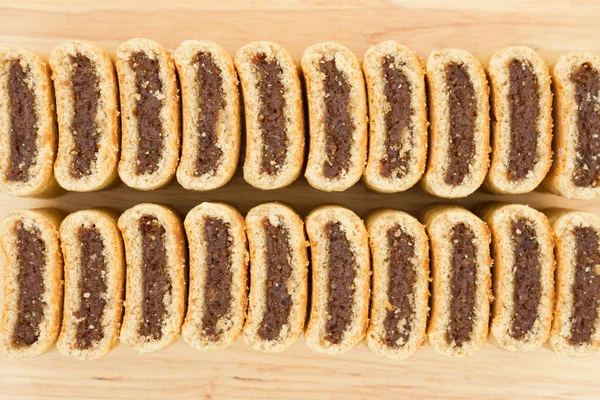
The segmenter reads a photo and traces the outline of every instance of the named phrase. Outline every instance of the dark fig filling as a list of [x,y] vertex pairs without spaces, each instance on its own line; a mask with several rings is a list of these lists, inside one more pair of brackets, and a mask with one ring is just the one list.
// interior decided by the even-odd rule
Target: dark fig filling
[[223,82],[222,73],[211,54],[207,52],[199,52],[196,57],[197,72],[196,81],[198,85],[198,105],[200,113],[197,124],[198,142],[198,150],[194,173],[197,176],[202,176],[208,174],[214,174],[220,164],[223,152],[217,145],[218,141],[217,123],[220,115],[225,105],[225,96],[222,85]]
[[98,81],[94,65],[88,57],[78,53],[76,56],[70,56],[70,61],[73,66],[73,75],[71,79],[71,85],[73,94],[74,106],[74,112],[71,126],[73,133],[75,155],[74,155],[70,172],[72,177],[76,178],[80,178],[91,174],[92,163],[96,162],[100,137],[95,119],[97,113],[99,94]]
[[258,54],[253,57],[252,61],[256,72],[258,76],[258,88],[260,95],[259,110],[260,114],[259,121],[262,133],[262,140],[263,144],[261,166],[261,172],[269,175],[273,175],[278,173],[285,162],[287,153],[287,134],[285,116],[285,108],[286,104],[282,79],[283,71],[277,60],[268,60],[266,54]]
[[264,218],[262,222],[263,229],[265,230],[266,244],[266,253],[267,275],[265,291],[266,295],[265,301],[266,307],[265,313],[262,321],[257,333],[263,340],[274,340],[278,339],[282,328],[288,321],[292,304],[292,299],[288,289],[288,281],[291,277],[292,273],[292,268],[290,264],[291,254],[288,229],[282,224],[276,226],[271,224],[268,218]]
[[509,65],[509,87],[508,100],[510,107],[510,124],[511,128],[510,139],[508,173],[508,179],[514,181],[524,179],[533,169],[537,160],[537,148],[538,134],[537,122],[539,115],[539,86],[537,77],[529,63],[518,60],[512,60]]
[[351,87],[346,76],[336,65],[335,60],[322,60],[319,64],[320,72],[324,74],[323,84],[325,95],[324,99],[325,101],[324,124],[325,128],[325,151],[327,159],[324,164],[323,175],[329,179],[334,179],[339,177],[348,171],[350,167],[351,150],[354,142],[353,137],[354,124],[350,112],[350,99]]
[[106,303],[105,297],[108,289],[106,280],[107,268],[104,253],[104,242],[102,236],[97,228],[81,226],[78,231],[78,238],[81,247],[80,262],[81,278],[80,283],[81,291],[80,308],[72,314],[79,320],[77,327],[76,340],[76,348],[84,350],[103,339],[104,335],[102,323],[102,318]]
[[382,63],[382,69],[385,88],[385,94],[386,100],[390,107],[385,116],[387,135],[385,142],[385,153],[384,157],[381,161],[380,173],[383,177],[390,178],[390,177],[401,178],[406,175],[410,166],[411,159],[410,152],[400,152],[404,148],[412,148],[412,136],[411,119],[414,112],[411,106],[411,101],[412,89],[407,77],[402,70],[395,66],[395,58],[391,56],[387,56]]
[[396,225],[388,230],[387,237],[389,251],[388,274],[388,289],[387,293],[389,305],[384,324],[386,343],[389,347],[403,347],[409,339],[415,311],[414,306],[414,288],[416,280],[416,273],[413,261],[415,254],[415,245],[413,236],[405,232],[400,226]]
[[571,74],[570,78],[573,83],[575,91],[575,101],[577,105],[577,153],[575,169],[573,177],[574,184],[578,187],[596,187],[600,178],[600,103],[599,99],[600,81],[600,73],[588,63],[584,63],[575,71]]
[[44,291],[44,274],[47,260],[45,244],[41,237],[41,232],[36,228],[26,228],[22,222],[18,222],[13,229],[16,237],[18,272],[18,285],[17,318],[12,335],[12,343],[15,348],[22,348],[32,345],[38,341],[40,333],[40,325],[44,317],[44,311],[45,303],[43,299]]
[[141,336],[149,340],[159,340],[162,336],[163,321],[166,316],[165,296],[171,293],[172,287],[167,269],[167,254],[165,244],[166,231],[164,227],[155,216],[145,215],[139,219],[139,228],[142,244],[142,319],[139,326],[138,331]]
[[600,277],[597,269],[600,264],[599,235],[592,227],[578,227],[573,230],[575,238],[576,266],[572,293],[573,299],[570,336],[568,340],[571,344],[576,346],[591,343],[593,335],[595,334],[598,317],[598,311],[600,296]]
[[448,165],[445,177],[445,183],[452,186],[460,185],[468,174],[475,154],[475,127],[477,116],[476,102],[474,88],[467,68],[464,64],[450,63],[445,68],[446,82],[449,99],[449,136],[450,136]]
[[541,282],[540,248],[535,228],[532,222],[524,217],[513,221],[511,225],[511,232],[514,257],[514,266],[513,313],[509,335],[518,340],[524,337],[530,332],[538,317],[538,310],[542,291]]
[[219,320],[225,317],[230,313],[232,277],[231,263],[232,259],[232,241],[230,224],[225,222],[221,219],[213,217],[205,217],[203,237],[206,244],[206,272],[204,296],[204,309],[201,330],[211,340],[218,340],[223,332],[218,325]]
[[338,344],[342,341],[344,333],[350,325],[353,315],[353,308],[355,292],[354,282],[357,268],[356,261],[349,242],[339,222],[328,222],[325,227],[325,232],[328,242],[328,259],[327,263],[328,275],[328,290],[327,309],[328,319],[326,323],[326,330],[325,339],[332,344]]
[[146,53],[139,51],[132,54],[129,60],[129,64],[135,75],[136,93],[136,108],[133,114],[137,117],[138,127],[138,139],[137,166],[136,171],[137,175],[151,174],[157,171],[163,151],[164,141],[160,112],[163,104],[162,99],[162,83],[160,79],[160,70],[159,59],[150,59]]
[[474,232],[463,223],[457,223],[452,229],[451,242],[453,246],[451,255],[450,290],[450,319],[446,334],[447,343],[456,347],[461,347],[471,340],[475,315],[475,305],[477,270],[477,252]]
[[37,145],[36,147],[37,133],[37,118],[35,108],[35,99],[33,91],[28,86],[26,81],[32,78],[23,67],[18,59],[14,59],[10,63],[8,82],[8,93],[10,109],[10,154],[9,164],[6,173],[6,179],[10,181],[19,182],[26,182],[30,177],[30,170],[36,161]]

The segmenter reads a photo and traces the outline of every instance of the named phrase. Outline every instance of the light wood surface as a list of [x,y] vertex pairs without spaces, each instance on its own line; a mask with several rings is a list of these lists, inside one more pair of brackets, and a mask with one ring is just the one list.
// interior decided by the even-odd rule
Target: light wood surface
[[[551,52],[582,50],[600,53],[600,3],[592,0],[562,1],[556,0],[498,1],[470,0],[452,3],[442,0],[405,1],[361,0],[224,1],[147,0],[139,3],[116,0],[77,1],[73,0],[1,1],[0,6],[0,46],[23,46],[47,54],[56,45],[70,38],[88,39],[113,51],[121,42],[133,37],[149,37],[172,49],[185,39],[210,39],[220,44],[232,54],[247,41],[272,40],[284,45],[297,60],[308,45],[332,39],[350,47],[360,59],[368,46],[392,38],[416,50],[424,58],[433,48],[450,47],[464,48],[481,56],[503,46],[520,44]],[[600,398],[600,355],[582,359],[561,359],[545,348],[526,354],[511,353],[489,345],[467,359],[451,360],[436,354],[427,345],[405,361],[390,361],[376,357],[363,344],[344,356],[329,357],[310,352],[301,338],[289,351],[276,355],[255,353],[240,340],[229,349],[217,352],[199,352],[181,341],[165,351],[139,356],[123,344],[102,360],[85,362],[64,358],[55,351],[31,360],[0,359],[0,396],[38,398],[278,398],[445,398]],[[427,204],[439,201],[416,188],[402,194],[384,195],[368,192],[362,183],[344,193],[325,194],[309,188],[304,179],[283,190],[262,193],[245,184],[239,172],[229,185],[213,192],[197,193],[183,190],[177,183],[152,193],[137,192],[122,185],[101,192],[84,194],[66,193],[57,198],[40,200],[0,197],[0,217],[17,208],[50,206],[72,211],[97,206],[111,206],[121,211],[142,201],[166,203],[183,214],[202,201],[217,200],[229,202],[244,212],[260,203],[275,200],[287,202],[304,214],[320,203],[339,203],[352,209],[362,216],[379,207],[391,207],[417,214]],[[525,203],[538,208],[565,207],[600,212],[600,201],[569,201],[544,192],[515,196],[495,196],[479,192],[463,200],[452,202],[472,208],[488,200]]]

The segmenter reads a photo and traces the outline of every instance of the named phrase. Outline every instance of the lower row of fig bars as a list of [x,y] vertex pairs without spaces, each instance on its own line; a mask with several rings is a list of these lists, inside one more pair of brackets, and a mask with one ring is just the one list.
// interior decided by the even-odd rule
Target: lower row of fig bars
[[[154,204],[140,204],[117,216],[99,208],[76,212],[63,219],[55,210],[44,209],[15,211],[0,223],[5,288],[0,335],[0,352],[17,358],[40,355],[56,342],[60,353],[87,360],[104,356],[120,341],[140,352],[158,351],[173,343],[180,336],[197,349],[221,349],[233,343],[239,335],[256,351],[284,351],[304,332],[308,346],[314,351],[331,354],[346,353],[366,337],[367,346],[378,355],[391,358],[407,358],[428,340],[435,351],[448,356],[467,356],[481,347],[489,336],[498,346],[513,351],[530,351],[547,342],[556,353],[567,356],[585,356],[597,351],[600,345],[600,319],[598,313],[600,294],[600,217],[586,212],[558,210],[545,214],[521,204],[497,205],[482,207],[480,217],[459,206],[440,205],[425,209],[421,221],[401,211],[379,210],[363,221],[353,212],[340,206],[322,206],[313,210],[304,221],[292,208],[278,203],[265,203],[250,210],[245,218],[228,204],[204,202],[191,210],[183,222],[171,208]],[[309,245],[312,277],[309,289]]]

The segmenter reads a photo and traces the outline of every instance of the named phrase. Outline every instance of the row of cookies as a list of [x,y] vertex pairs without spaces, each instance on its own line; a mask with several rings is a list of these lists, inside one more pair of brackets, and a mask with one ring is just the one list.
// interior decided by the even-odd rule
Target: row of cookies
[[[174,176],[185,189],[210,190],[226,184],[236,172],[241,144],[241,110],[238,82],[240,78],[243,97],[246,149],[243,171],[245,181],[259,189],[276,189],[289,185],[302,173],[306,144],[303,87],[304,80],[308,114],[309,147],[305,175],[310,185],[322,191],[344,191],[363,177],[368,187],[381,192],[401,192],[420,182],[427,193],[446,198],[465,197],[484,185],[495,193],[527,193],[543,182],[550,191],[571,198],[593,198],[599,196],[600,113],[600,57],[585,53],[561,56],[550,71],[538,53],[524,46],[505,48],[492,56],[485,70],[478,59],[466,51],[453,49],[432,51],[424,68],[420,59],[409,49],[389,40],[368,49],[362,65],[346,47],[332,42],[313,45],[305,51],[299,67],[288,51],[271,42],[253,42],[241,48],[234,59],[213,42],[185,41],[172,55],[159,44],[145,39],[131,39],[116,49],[116,72],[109,54],[92,44],[73,40],[55,48],[50,57],[50,68],[34,54],[22,49],[0,51],[0,154],[0,192],[21,196],[47,195],[57,184],[70,191],[90,191],[105,188],[119,177],[127,186],[148,191],[168,184]],[[555,134],[555,157],[552,163],[553,103],[552,82],[554,86]],[[58,118],[58,149],[56,143],[55,114]]]
[[[153,204],[139,204],[118,217],[100,208],[76,212],[62,220],[54,210],[28,210],[12,213],[0,223],[0,243],[4,257],[4,296],[0,334],[0,351],[11,356],[33,356],[43,353],[56,341],[60,353],[83,359],[101,358],[120,341],[143,353],[163,349],[182,335],[185,341],[199,349],[220,349],[230,345],[241,335],[255,351],[284,351],[304,332],[308,346],[315,351],[330,354],[346,353],[364,339],[372,351],[387,358],[406,358],[428,341],[437,352],[449,356],[467,356],[482,346],[488,338],[501,347],[513,351],[531,351],[547,342],[559,355],[584,356],[600,349],[600,216],[578,211],[554,211],[546,215],[525,205],[495,205],[482,208],[481,218],[461,207],[442,205],[427,208],[421,222],[402,211],[382,210],[372,213],[364,223],[354,212],[339,206],[321,206],[310,212],[305,221],[289,207],[278,203],[265,203],[250,210],[245,218],[234,208],[222,203],[202,203],[190,211],[183,222],[169,207]],[[308,246],[311,250],[310,286]]]

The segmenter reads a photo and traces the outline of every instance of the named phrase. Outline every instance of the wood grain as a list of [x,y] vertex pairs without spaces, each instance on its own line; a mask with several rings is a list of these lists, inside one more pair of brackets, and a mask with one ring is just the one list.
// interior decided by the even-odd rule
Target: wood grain
[[[141,3],[115,0],[78,1],[74,0],[0,1],[0,46],[23,46],[47,54],[55,45],[75,37],[96,42],[113,52],[120,43],[132,37],[148,37],[174,49],[183,39],[213,39],[231,53],[251,40],[278,41],[298,59],[306,47],[319,41],[338,40],[362,57],[368,46],[387,39],[399,40],[425,58],[433,48],[459,47],[483,56],[502,46],[522,44],[546,51],[584,50],[600,53],[599,3],[592,1],[532,0],[447,2],[442,0],[405,1],[359,0],[223,1],[147,0]],[[427,346],[405,361],[391,361],[378,358],[362,345],[344,356],[328,357],[309,352],[302,338],[287,352],[276,355],[257,354],[240,341],[223,352],[199,352],[181,341],[165,351],[139,356],[123,344],[102,360],[86,363],[61,357],[56,351],[32,360],[0,360],[0,397],[7,398],[287,398],[445,398],[600,398],[600,355],[582,359],[561,359],[545,348],[526,354],[511,353],[488,345],[468,359],[453,360],[437,355]],[[239,172],[232,182],[222,189],[207,193],[186,192],[176,182],[156,192],[140,193],[121,185],[98,193],[65,193],[56,198],[41,200],[0,197],[0,217],[17,208],[50,206],[69,211],[104,205],[121,211],[142,201],[169,204],[182,214],[204,200],[228,201],[244,212],[258,204],[273,200],[288,202],[304,215],[316,205],[335,202],[351,208],[363,217],[376,208],[390,207],[418,214],[424,205],[440,201],[415,188],[401,194],[383,195],[367,191],[362,183],[343,193],[325,194],[310,188],[303,178],[287,189],[263,193],[245,184]],[[514,196],[496,196],[479,192],[463,200],[451,202],[472,208],[487,201],[519,202],[539,208],[564,207],[600,212],[600,201],[571,201],[543,192]]]

